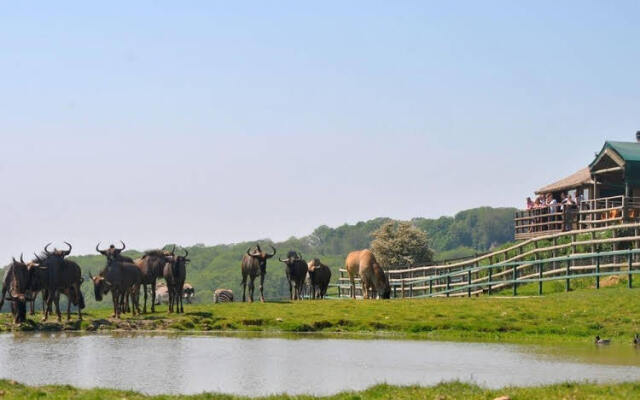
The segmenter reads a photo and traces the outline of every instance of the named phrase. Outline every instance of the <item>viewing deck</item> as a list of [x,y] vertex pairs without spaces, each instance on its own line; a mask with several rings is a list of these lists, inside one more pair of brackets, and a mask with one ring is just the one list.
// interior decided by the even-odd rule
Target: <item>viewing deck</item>
[[582,201],[579,205],[567,205],[556,204],[533,209],[517,211],[514,218],[515,226],[515,240],[522,240],[554,233],[586,229],[640,221],[640,197],[613,196]]

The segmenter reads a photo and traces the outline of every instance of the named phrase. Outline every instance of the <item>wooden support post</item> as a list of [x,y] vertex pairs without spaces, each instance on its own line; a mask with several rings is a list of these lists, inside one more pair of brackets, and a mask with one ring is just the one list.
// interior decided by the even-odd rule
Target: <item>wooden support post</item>
[[413,283],[410,283],[409,292],[409,297],[412,298],[413,296]]
[[[612,248],[614,252],[618,250],[618,246],[617,242],[613,242]],[[613,262],[614,264],[618,264],[619,263],[619,259],[618,256],[613,256]],[[617,231],[616,229],[612,229],[612,237],[615,238],[617,237]]]
[[538,274],[539,278],[538,287],[538,295],[542,295],[543,293],[543,280],[542,282],[543,274],[543,270],[542,263],[538,263]]
[[[552,250],[552,258],[556,258],[557,256],[557,251],[555,247],[557,246],[557,237],[554,237],[552,243],[554,248]],[[552,269],[556,270],[557,262],[555,261],[553,261],[552,265]]]
[[401,284],[401,298],[405,299],[405,281],[406,280],[402,279]]
[[488,271],[488,295],[490,296],[492,293],[492,273],[493,267],[490,267]]
[[469,268],[467,275],[467,291],[468,297],[471,297],[471,271]]
[[393,287],[393,297],[396,298],[397,298],[397,292],[395,284]]
[[596,289],[599,289],[600,287],[600,256],[598,255],[596,255]]
[[569,257],[567,257],[566,266],[566,277],[567,275],[566,284],[566,289],[565,287],[566,292],[569,292],[570,290],[570,278],[569,278],[571,271],[571,262]]
[[517,264],[513,266],[513,296],[517,296],[517,282],[516,284],[517,276]]
[[451,278],[450,275],[447,274],[446,281],[446,297],[449,297],[450,295],[449,291],[450,289]]
[[632,279],[633,281],[632,269],[633,265],[632,263],[633,259],[632,258],[632,254],[631,250],[629,250],[628,259],[628,288],[631,289],[633,285]]
[[[534,258],[537,262],[540,259],[539,254],[537,250],[538,248],[538,241],[534,241],[534,247],[536,250],[534,254]],[[539,277],[542,278],[542,263],[538,263],[537,265]],[[542,282],[541,279],[538,283],[538,294],[542,296]]]
[[429,280],[429,295],[432,295],[433,293],[433,280],[431,277]]

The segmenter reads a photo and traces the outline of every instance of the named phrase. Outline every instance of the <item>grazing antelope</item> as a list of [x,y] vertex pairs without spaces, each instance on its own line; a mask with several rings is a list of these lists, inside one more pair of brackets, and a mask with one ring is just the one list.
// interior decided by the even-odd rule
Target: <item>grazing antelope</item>
[[355,277],[359,276],[361,280],[363,297],[365,299],[374,297],[372,291],[380,292],[380,297],[384,299],[389,299],[391,290],[388,278],[376,260],[372,252],[367,249],[358,251],[354,251],[348,254],[345,264],[351,283],[352,298],[355,298]]

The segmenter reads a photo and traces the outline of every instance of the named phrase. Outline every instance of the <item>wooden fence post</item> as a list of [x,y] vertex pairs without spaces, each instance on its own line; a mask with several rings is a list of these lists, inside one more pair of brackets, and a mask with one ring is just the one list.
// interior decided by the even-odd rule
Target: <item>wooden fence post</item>
[[402,279],[401,284],[401,298],[405,299],[405,281],[406,280]]
[[517,264],[513,266],[513,296],[517,296],[517,281],[516,283],[517,277]]
[[628,259],[628,288],[631,289],[632,287],[632,281],[633,277],[632,272],[632,254],[631,250],[629,250]]
[[542,295],[543,293],[543,280],[542,282],[543,274],[543,266],[542,268],[543,263],[541,262],[539,262],[537,266],[538,266],[538,274],[539,278],[538,287],[538,295]]
[[596,254],[596,289],[599,289],[600,287],[600,258],[599,254]]
[[570,290],[570,279],[569,277],[571,272],[570,267],[571,269],[571,262],[569,256],[567,256],[566,263],[566,277],[567,275],[566,284],[566,289],[565,287],[566,292],[569,292]]
[[492,293],[492,272],[493,268],[491,265],[490,268],[488,270],[488,295],[490,296]]
[[467,278],[467,287],[468,285],[467,291],[468,297],[471,297],[471,271],[469,268]]
[[[538,241],[534,241],[534,249],[535,247],[534,260],[538,261],[540,257],[539,258],[538,245]],[[538,283],[538,295],[542,295],[542,293],[543,287],[542,289],[543,284],[542,279]],[[542,263],[538,263],[537,265],[539,277],[541,279],[542,277]]]
[[433,293],[433,281],[432,277],[430,277],[429,282],[429,295],[431,296]]
[[447,274],[446,281],[446,297],[449,297],[450,295],[449,291],[450,289],[451,278],[449,274]]

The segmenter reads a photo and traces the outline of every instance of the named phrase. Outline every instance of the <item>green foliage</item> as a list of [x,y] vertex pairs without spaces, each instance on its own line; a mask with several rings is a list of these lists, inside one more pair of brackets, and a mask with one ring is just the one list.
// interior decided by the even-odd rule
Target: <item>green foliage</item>
[[430,262],[434,254],[429,247],[429,243],[427,235],[425,232],[415,227],[411,222],[401,221],[387,221],[377,230],[372,235],[374,239],[371,244],[371,248],[376,257],[377,261],[382,265],[387,266],[402,266],[413,265]]
[[[319,397],[308,395],[294,395],[280,394],[253,399],[276,400],[287,400],[291,399],[306,400],[322,399],[331,400],[343,400],[366,399],[370,400],[395,399],[399,400],[420,399],[465,400],[470,399],[489,400],[508,395],[512,399],[544,400],[585,399],[600,399],[604,400],[633,399],[640,397],[640,382],[604,384],[584,383],[564,383],[552,385],[528,387],[510,387],[499,389],[488,389],[472,384],[457,382],[447,382],[432,386],[425,387],[417,386],[397,386],[385,384],[379,384],[362,391],[354,392],[344,392],[324,397]],[[21,399],[93,399],[116,400],[125,399],[140,400],[144,399],[153,400],[185,399],[192,400],[246,400],[251,398],[231,395],[207,393],[192,395],[166,395],[150,396],[135,392],[110,389],[82,389],[67,385],[27,386],[7,380],[0,380],[0,392],[5,400]]]
[[[401,400],[418,399],[465,400],[471,399],[480,400],[489,400],[508,395],[512,399],[543,400],[586,399],[617,400],[622,399],[635,399],[640,397],[640,382],[604,384],[584,383],[564,383],[552,385],[528,387],[510,387],[499,389],[488,389],[472,384],[457,382],[447,382],[428,387],[414,386],[397,386],[385,384],[379,384],[362,391],[354,392],[344,392],[324,397],[319,397],[308,395],[297,395],[293,396],[282,394],[256,398],[266,400],[287,400],[291,399],[306,400],[322,399],[331,400],[352,400],[356,399],[379,400],[394,399]],[[144,399],[153,400],[185,399],[192,400],[246,400],[251,398],[231,395],[206,393],[191,395],[168,395],[150,396],[135,392],[109,389],[81,389],[66,385],[27,386],[8,380],[0,380],[0,391],[6,400],[23,399],[38,399],[43,398],[55,400],[70,399],[88,399],[119,400],[123,399],[140,400]]]
[[459,212],[453,217],[443,217],[436,219],[415,218],[411,221],[419,228],[427,232],[431,240],[431,246],[436,251],[450,250],[463,246],[481,251],[485,251],[506,242],[513,240],[514,224],[514,208],[500,208],[482,207]]

